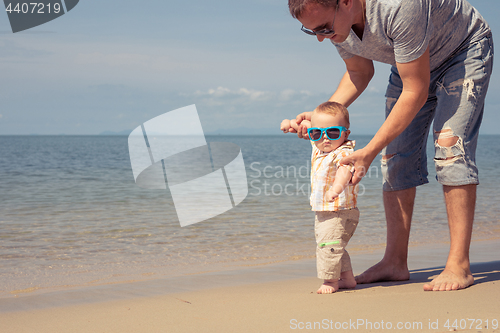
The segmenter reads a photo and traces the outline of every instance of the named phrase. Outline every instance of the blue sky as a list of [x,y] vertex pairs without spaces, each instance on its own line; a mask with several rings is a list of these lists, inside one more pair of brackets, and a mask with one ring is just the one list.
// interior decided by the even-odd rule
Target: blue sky
[[[0,134],[98,134],[105,131],[119,132],[133,129],[154,116],[195,103],[205,132],[226,132],[243,127],[278,134],[281,120],[312,109],[332,94],[345,70],[344,65],[331,42],[320,43],[300,31],[300,23],[289,16],[286,0],[245,0],[181,1],[81,0],[74,9],[60,18],[24,32],[12,34],[6,13],[0,16],[0,101]],[[377,64],[375,76],[367,90],[350,108],[352,133],[373,134],[383,122],[385,86],[390,69],[387,65]],[[490,86],[482,130],[482,134],[500,134],[500,79],[495,68]],[[490,23],[495,37],[500,34],[500,0],[470,0]]]

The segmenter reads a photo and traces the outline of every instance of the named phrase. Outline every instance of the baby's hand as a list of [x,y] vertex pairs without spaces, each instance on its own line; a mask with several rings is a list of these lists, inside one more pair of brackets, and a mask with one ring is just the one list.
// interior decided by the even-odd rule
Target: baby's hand
[[301,120],[300,125],[297,120],[298,119],[284,119],[281,124],[280,129],[285,133],[298,133],[298,137],[300,138],[309,139],[307,131],[311,126],[311,124],[310,120],[305,119]]
[[328,190],[326,194],[326,201],[329,202],[333,202],[338,195],[334,190],[333,192],[333,188],[329,190]]
[[284,119],[281,124],[280,128],[284,133],[288,133],[288,132],[292,133],[296,133],[299,126],[297,123],[298,122],[294,119],[290,120],[288,119]]
[[280,130],[284,132],[282,133],[287,133],[289,132],[291,127],[291,123],[289,119],[284,119],[281,124],[280,126]]

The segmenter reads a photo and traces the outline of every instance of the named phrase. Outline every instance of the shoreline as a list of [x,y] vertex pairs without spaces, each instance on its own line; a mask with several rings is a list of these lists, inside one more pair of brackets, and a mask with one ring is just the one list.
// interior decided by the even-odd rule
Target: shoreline
[[[5,299],[0,299],[0,331],[4,333],[36,332],[41,333],[105,331],[125,333],[130,332],[236,332],[241,333],[256,332],[333,331],[377,331],[446,332],[450,331],[471,332],[500,332],[500,257],[500,240],[474,242],[471,247],[471,267],[476,283],[465,290],[445,292],[423,292],[422,285],[441,272],[448,250],[447,243],[431,246],[411,247],[409,256],[410,280],[398,282],[383,282],[359,285],[354,289],[340,291],[330,295],[319,295],[315,293],[321,281],[315,277],[315,261],[311,260],[191,275],[173,278],[99,286]],[[351,256],[356,275],[381,259],[381,250],[366,254],[355,254]]]
[[[292,265],[310,267],[310,272],[305,276],[315,276],[315,257],[309,246],[301,255],[291,255],[283,257],[277,257],[273,255],[264,255],[250,258],[199,263],[187,263],[180,265],[157,265],[154,260],[150,260],[148,266],[146,261],[139,262],[139,266],[133,266],[129,264],[118,267],[111,266],[110,269],[87,270],[79,267],[69,275],[65,271],[60,277],[53,271],[51,276],[42,274],[30,283],[27,277],[13,276],[9,277],[5,276],[0,291],[0,313],[2,309],[2,300],[7,299],[30,297],[53,293],[61,293],[84,289],[90,289],[110,287],[123,284],[144,283],[151,281],[182,279],[186,276],[210,273],[225,272],[237,274],[240,269],[246,271],[254,268]],[[353,269],[355,274],[359,274],[381,259],[385,248],[385,244],[370,244],[362,245],[354,243],[347,248],[351,256],[355,256],[366,262],[363,266],[353,261]],[[409,247],[410,251],[409,269],[414,261],[419,259],[411,260],[412,250],[420,251],[428,246],[448,250],[449,242],[442,242],[436,243],[416,241],[410,241]],[[494,232],[489,235],[485,234],[474,237],[471,248],[473,251],[475,244],[500,241],[500,233]],[[443,259],[435,261],[435,265],[443,265],[446,260],[447,252],[441,255]],[[424,266],[413,266],[417,268]],[[365,259],[367,256],[372,259]],[[19,279],[23,279],[21,283]]]
[[[300,279],[309,279],[316,282],[311,286],[320,285],[320,280],[316,278],[315,259],[302,259],[300,260],[258,264],[252,263],[239,265],[224,269],[179,275],[170,277],[107,283],[98,285],[70,286],[49,289],[39,292],[35,289],[31,292],[12,293],[12,297],[0,298],[0,314],[4,313],[35,310],[113,301],[146,297],[151,297],[186,292],[195,292],[217,288],[221,288],[289,281]],[[432,270],[438,272],[443,268],[447,258],[449,243],[431,245],[409,246],[409,258],[408,263],[411,274],[410,282],[420,270]],[[500,271],[500,239],[473,241],[471,245],[470,257],[472,265],[491,263]],[[383,248],[369,251],[350,253],[353,267],[354,275],[359,274],[379,261],[383,255]]]

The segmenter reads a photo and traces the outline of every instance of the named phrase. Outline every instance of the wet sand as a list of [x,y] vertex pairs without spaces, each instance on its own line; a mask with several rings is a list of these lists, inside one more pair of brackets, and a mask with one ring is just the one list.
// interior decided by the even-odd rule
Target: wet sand
[[[310,260],[194,275],[158,280],[62,290],[36,295],[17,295],[17,297],[0,299],[0,332],[217,332],[357,331],[449,332],[454,330],[462,332],[499,332],[500,310],[500,240],[473,242],[471,249],[472,270],[476,282],[473,286],[461,291],[445,292],[424,292],[421,286],[440,272],[446,259],[448,244],[438,244],[431,247],[410,247],[411,280],[402,282],[387,282],[359,285],[353,290],[344,290],[331,295],[319,295],[315,293],[321,281],[315,277],[314,261]],[[381,251],[351,255],[356,275],[381,258]]]

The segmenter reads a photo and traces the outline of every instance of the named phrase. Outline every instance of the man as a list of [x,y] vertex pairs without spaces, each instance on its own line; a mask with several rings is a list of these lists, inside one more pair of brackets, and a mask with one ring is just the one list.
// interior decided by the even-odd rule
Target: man
[[[289,0],[289,8],[292,16],[300,21],[304,32],[317,37],[318,41],[329,39],[336,47],[346,66],[346,71],[337,89],[329,100],[338,102],[347,107],[365,90],[374,73],[373,60],[393,64],[386,94],[386,120],[367,146],[344,158],[343,163],[354,163],[356,169],[352,182],[358,183],[378,153],[382,150],[382,169],[384,176],[383,194],[387,223],[387,245],[383,260],[355,278],[359,284],[385,280],[406,280],[410,278],[407,264],[408,244],[416,187],[428,182],[425,149],[430,124],[434,121],[433,131],[437,180],[442,184],[448,217],[451,244],[446,266],[442,273],[431,282],[424,285],[424,289],[437,291],[463,289],[473,284],[474,280],[470,271],[469,251],[474,215],[478,174],[475,162],[475,152],[493,60],[493,43],[489,26],[477,11],[465,0]],[[285,131],[297,132],[300,137],[306,137],[310,114],[306,112],[297,116],[297,122],[292,122],[294,128],[281,128]]]

